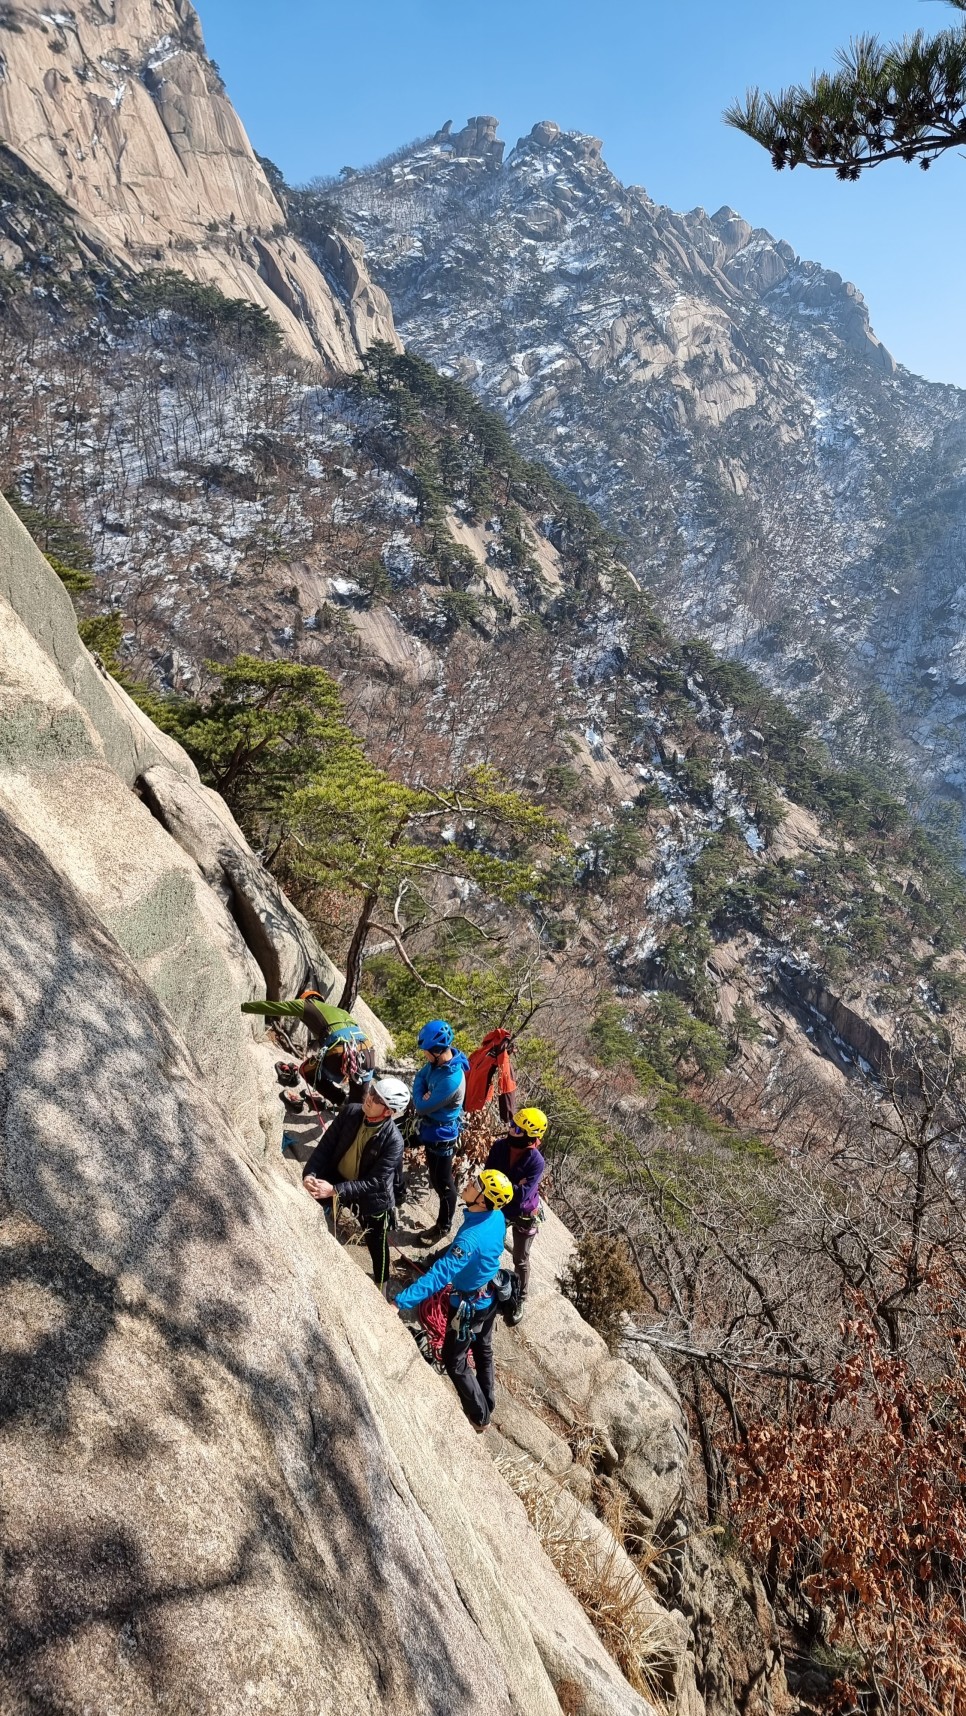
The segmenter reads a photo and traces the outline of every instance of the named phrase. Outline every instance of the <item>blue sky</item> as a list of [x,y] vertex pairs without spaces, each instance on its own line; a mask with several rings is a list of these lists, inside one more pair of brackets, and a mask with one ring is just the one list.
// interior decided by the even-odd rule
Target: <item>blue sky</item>
[[197,0],[207,43],[258,151],[273,158],[293,183],[370,161],[451,118],[458,127],[470,114],[495,113],[509,146],[542,117],[603,137],[605,160],[624,182],[643,184],[655,199],[681,211],[701,204],[711,213],[724,203],[857,284],[868,299],[874,326],[902,364],[932,379],[966,385],[966,329],[962,284],[966,271],[966,156],[952,151],[927,174],[901,164],[880,168],[856,185],[843,185],[827,172],[775,173],[764,151],[720,123],[721,110],[751,82],[769,88],[804,79],[851,36],[873,28],[887,38],[957,23],[957,12],[931,0],[670,0],[396,0]]

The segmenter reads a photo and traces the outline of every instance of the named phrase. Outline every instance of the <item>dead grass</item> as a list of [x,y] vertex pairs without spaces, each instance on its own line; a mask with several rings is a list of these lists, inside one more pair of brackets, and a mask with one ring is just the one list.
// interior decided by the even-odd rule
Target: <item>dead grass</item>
[[594,1509],[635,1564],[642,1577],[646,1577],[651,1569],[667,1553],[668,1545],[655,1544],[651,1538],[649,1522],[624,1488],[617,1481],[601,1476],[595,1479],[593,1490]]
[[632,1688],[655,1702],[665,1704],[677,1663],[662,1617],[654,1612],[634,1572],[623,1563],[616,1541],[609,1551],[585,1531],[576,1499],[530,1460],[503,1457],[496,1462],[502,1474],[523,1503],[528,1519],[553,1566],[578,1600],[609,1654],[614,1658]]

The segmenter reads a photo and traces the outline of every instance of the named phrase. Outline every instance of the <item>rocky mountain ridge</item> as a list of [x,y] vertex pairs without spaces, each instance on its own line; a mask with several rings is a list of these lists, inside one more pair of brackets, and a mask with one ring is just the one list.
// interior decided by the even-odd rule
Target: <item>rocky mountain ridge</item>
[[[66,204],[79,228],[79,237],[125,270],[171,268],[267,309],[296,353],[350,371],[373,339],[396,341],[388,302],[367,275],[360,249],[350,238],[332,239],[324,273],[286,229],[284,215],[205,49],[197,12],[187,0],[106,0],[54,9],[17,0],[0,14],[0,141]],[[11,232],[0,247],[0,265],[8,269],[40,260],[31,254],[30,234]]]
[[[462,379],[505,416],[521,449],[546,460],[624,540],[631,570],[654,592],[669,623],[755,665],[826,733],[841,758],[914,759],[916,772],[961,809],[964,782],[962,703],[966,634],[961,552],[966,511],[966,400],[956,389],[922,382],[899,367],[874,334],[858,290],[725,209],[677,215],[608,171],[599,141],[542,121],[504,158],[488,118],[398,152],[385,163],[319,184],[316,192],[361,240],[410,347]],[[872,696],[877,720],[864,718]]]

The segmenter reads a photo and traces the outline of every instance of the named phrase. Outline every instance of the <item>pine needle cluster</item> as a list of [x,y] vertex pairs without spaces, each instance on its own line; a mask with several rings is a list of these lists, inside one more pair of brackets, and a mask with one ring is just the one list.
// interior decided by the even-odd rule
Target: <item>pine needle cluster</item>
[[[838,55],[838,70],[816,74],[809,86],[793,86],[774,96],[753,88],[726,112],[724,120],[768,149],[777,170],[801,165],[831,170],[843,181],[856,181],[864,170],[895,158],[927,168],[945,150],[966,142],[966,28],[965,24],[930,37],[919,31],[890,46],[871,34],[859,37]],[[966,12],[966,0],[946,0],[959,11]]]

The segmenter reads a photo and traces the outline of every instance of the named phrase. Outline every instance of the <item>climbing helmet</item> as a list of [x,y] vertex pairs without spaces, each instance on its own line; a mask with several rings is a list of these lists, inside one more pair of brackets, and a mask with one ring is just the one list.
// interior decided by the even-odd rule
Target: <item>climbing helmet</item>
[[422,1050],[433,1053],[444,1051],[452,1045],[455,1034],[452,1027],[444,1020],[436,1019],[428,1021],[421,1029],[418,1036],[418,1047]]
[[394,1115],[401,1115],[408,1106],[411,1095],[409,1087],[401,1080],[391,1075],[384,1075],[373,1079],[369,1087],[382,1103]]
[[486,1201],[494,1208],[499,1209],[509,1204],[513,1196],[513,1187],[507,1176],[498,1170],[485,1169],[477,1176]]
[[525,1107],[513,1115],[512,1124],[529,1138],[535,1141],[540,1140],[544,1135],[548,1126],[548,1117],[543,1111],[535,1107]]

